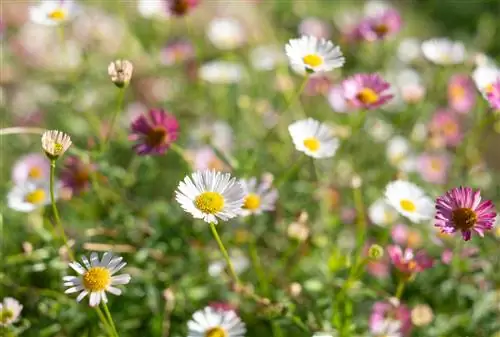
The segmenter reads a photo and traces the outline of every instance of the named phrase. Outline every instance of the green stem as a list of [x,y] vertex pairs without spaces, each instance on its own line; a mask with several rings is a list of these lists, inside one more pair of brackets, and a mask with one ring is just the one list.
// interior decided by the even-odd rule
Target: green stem
[[284,110],[282,111],[286,112],[292,105],[295,101],[297,101],[300,96],[305,88],[306,85],[309,79],[309,74],[306,74],[297,92],[296,92],[289,98],[286,106]]
[[215,224],[215,223],[211,222],[210,225],[211,230],[214,237],[218,244],[219,248],[225,259],[227,264],[230,271],[231,276],[236,284],[237,284],[241,283],[235,271],[231,261],[228,253],[218,234]]
[[61,236],[62,236],[64,243],[67,249],[69,255],[72,260],[74,260],[74,256],[72,251],[68,244],[68,241],[63,227],[60,218],[58,210],[56,205],[54,193],[55,167],[56,159],[51,160],[50,175],[50,194],[52,209],[54,215],[55,221]]
[[104,301],[102,301],[105,313],[109,322],[113,332],[116,337],[119,337],[119,335],[117,331],[112,317],[106,302]]
[[114,334],[114,332],[108,322],[99,306],[96,306],[95,308],[101,322],[104,326],[105,329],[107,333],[110,337],[115,337]]
[[102,151],[103,153],[106,149],[113,132],[119,113],[123,110],[123,106],[122,108],[125,92],[125,88],[119,88],[117,98],[117,105],[113,115],[110,123],[108,132],[106,136],[102,147]]
[[254,268],[259,281],[259,284],[264,296],[268,296],[268,291],[269,287],[267,278],[262,268],[259,257],[257,253],[256,245],[255,240],[256,242],[255,237],[251,237],[249,241],[249,253],[253,267]]
[[402,296],[404,291],[405,285],[406,283],[404,278],[402,277],[401,277],[398,284],[395,296],[397,299],[401,299]]
[[273,337],[283,337],[283,333],[280,326],[276,321],[273,321],[271,322],[272,328]]

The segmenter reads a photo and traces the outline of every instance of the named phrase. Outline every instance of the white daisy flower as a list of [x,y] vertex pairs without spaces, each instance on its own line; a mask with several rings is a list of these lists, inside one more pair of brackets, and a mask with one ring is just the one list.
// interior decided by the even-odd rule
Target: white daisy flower
[[371,205],[368,210],[368,214],[371,221],[375,224],[380,226],[384,226],[392,224],[397,218],[398,214],[393,207],[388,204],[384,199],[380,198]]
[[223,173],[212,170],[194,172],[191,177],[187,176],[184,180],[180,182],[176,194],[176,199],[183,209],[197,219],[202,219],[208,223],[218,223],[217,218],[226,221],[241,214],[245,193],[240,183],[228,173]]
[[463,63],[466,57],[466,52],[465,47],[463,43],[458,41],[452,41],[446,38],[435,38],[422,42],[422,52],[425,57],[430,61],[436,64],[443,65],[447,65],[458,64]]
[[488,65],[486,66],[481,66],[476,68],[473,73],[472,76],[478,90],[484,96],[491,90],[493,85],[500,77],[500,69],[493,65]]
[[297,150],[305,153],[305,154],[314,158],[322,158],[333,157],[339,146],[339,142],[337,138],[334,137],[331,129],[327,126],[311,118],[297,121],[289,125],[288,129],[294,144]]
[[209,24],[207,28],[207,36],[211,43],[217,48],[223,50],[231,50],[237,48],[241,46],[245,43],[246,39],[246,34],[243,26],[238,20],[234,18],[227,17],[225,18],[216,18],[212,20]]
[[286,53],[292,67],[312,73],[317,72],[322,72],[331,71],[332,69],[342,67],[345,62],[345,59],[339,47],[334,45],[331,41],[329,41],[311,36],[303,36],[298,39],[291,39],[285,48]]
[[39,4],[35,6],[30,6],[29,11],[30,18],[32,22],[43,25],[52,26],[61,24],[63,22],[70,20],[75,14],[77,7],[74,1],[70,0],[61,1],[59,0],[41,0]]
[[10,325],[18,320],[23,307],[16,299],[9,297],[5,297],[0,304],[0,326],[6,326]]
[[246,334],[246,329],[245,325],[233,310],[217,310],[211,307],[206,307],[202,310],[196,311],[193,315],[191,320],[188,323],[188,333],[187,337],[242,337]]
[[72,144],[70,136],[63,132],[55,130],[49,130],[44,132],[41,138],[42,147],[48,157],[53,160],[64,154],[67,150]]
[[405,138],[401,136],[394,136],[388,141],[386,149],[386,155],[388,160],[390,164],[396,167],[400,167],[405,160],[411,155],[412,151],[409,141]]
[[122,262],[123,257],[114,257],[111,252],[104,253],[101,261],[99,261],[99,257],[97,253],[93,252],[90,256],[90,262],[84,255],[82,259],[84,266],[75,261],[68,265],[80,275],[78,276],[63,276],[64,287],[70,287],[64,292],[67,294],[80,292],[76,300],[79,302],[89,294],[89,304],[93,307],[99,305],[101,301],[107,303],[106,291],[118,296],[123,292],[115,285],[121,285],[128,284],[131,278],[129,274],[113,275],[126,266],[126,262]]
[[275,204],[278,197],[278,191],[272,187],[272,182],[263,180],[258,186],[256,177],[253,177],[249,179],[241,179],[240,182],[245,192],[246,197],[245,197],[243,206],[242,215],[247,216],[253,214],[260,214],[267,211],[273,211],[275,208]]
[[404,63],[410,63],[418,59],[421,55],[421,43],[418,39],[412,38],[407,38],[402,40],[399,44],[397,51],[397,55],[399,60],[400,60]]
[[399,213],[415,223],[418,223],[432,218],[434,214],[434,203],[429,197],[425,195],[424,191],[414,184],[401,180],[396,180],[388,184],[385,191],[385,195],[387,203],[396,209]]
[[279,65],[283,63],[285,59],[285,55],[281,49],[273,45],[266,45],[257,47],[251,51],[250,56],[250,60],[252,65],[254,69],[261,71],[267,71],[275,69]]
[[159,17],[163,17],[163,18],[167,17],[167,9],[166,2],[162,0],[137,0],[137,9],[140,15],[146,18]]
[[[229,254],[230,254],[230,260],[233,267],[235,271],[238,275],[242,273],[247,270],[250,264],[249,259],[245,256],[243,252],[239,250],[231,250]],[[208,268],[208,272],[210,276],[215,277],[219,276],[223,272],[227,265],[226,259],[222,259],[213,262],[209,264]]]
[[238,83],[243,77],[245,73],[243,66],[241,64],[232,62],[224,61],[212,61],[202,65],[199,70],[199,75],[201,79],[207,82],[215,84],[227,84]]
[[[7,196],[8,207],[19,212],[31,212],[50,203],[50,193],[49,184],[45,182],[43,183],[36,183],[29,181],[22,184],[14,186],[9,192]],[[57,188],[55,188],[55,198],[57,199]]]

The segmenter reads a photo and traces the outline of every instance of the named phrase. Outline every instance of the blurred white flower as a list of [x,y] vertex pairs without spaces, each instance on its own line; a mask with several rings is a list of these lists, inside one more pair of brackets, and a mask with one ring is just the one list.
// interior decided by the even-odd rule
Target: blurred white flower
[[137,9],[140,15],[147,18],[156,17],[162,17],[164,18],[168,16],[168,12],[167,1],[163,0],[137,0]]
[[391,137],[393,133],[393,129],[392,125],[383,120],[379,118],[371,118],[366,120],[365,127],[365,131],[371,136],[373,140],[380,143],[385,142]]
[[8,326],[15,322],[19,319],[21,311],[22,311],[23,307],[16,299],[9,297],[5,297],[0,304],[0,326]]
[[285,54],[281,49],[276,46],[272,45],[268,45],[266,46],[261,46],[257,47],[251,51],[250,56],[250,60],[252,65],[256,70],[267,71],[275,69],[278,65],[283,63],[286,59]]
[[275,204],[278,197],[278,191],[272,187],[272,182],[270,182],[263,180],[257,185],[257,178],[253,177],[249,179],[241,179],[240,182],[246,194],[245,200],[243,206],[242,215],[247,216],[253,214],[260,214],[266,211],[273,211],[275,208]]
[[298,30],[299,35],[315,36],[319,39],[322,38],[327,39],[330,35],[330,28],[327,22],[319,18],[315,17],[307,17],[301,21],[299,25]]
[[207,82],[214,84],[225,84],[238,83],[243,77],[245,72],[243,67],[241,64],[232,62],[224,61],[212,61],[202,65],[199,70],[199,75],[201,79]]
[[483,96],[491,89],[494,82],[500,79],[500,68],[494,65],[489,65],[483,66],[478,67],[473,71],[472,76],[478,90]]
[[50,26],[58,25],[62,23],[71,19],[75,15],[78,10],[78,8],[75,2],[71,0],[59,1],[61,0],[42,0],[35,6],[29,6],[29,13],[31,21],[37,24],[45,25]]
[[393,207],[388,204],[383,198],[379,198],[368,208],[368,214],[371,221],[375,224],[381,226],[386,226],[392,224],[397,218],[398,214]]
[[417,59],[421,56],[421,43],[418,39],[414,38],[407,38],[402,40],[399,44],[397,51],[397,55],[400,60],[405,63],[410,63]]
[[388,1],[382,0],[369,0],[365,2],[364,8],[364,12],[366,16],[375,16],[379,14],[384,12],[392,7],[390,3]]
[[429,40],[424,41],[421,46],[423,54],[428,60],[436,64],[441,65],[446,65],[459,64],[464,62],[466,57],[466,51],[465,47],[463,43],[459,41],[453,41],[446,38],[434,38]]
[[[50,192],[48,182],[38,183],[27,182],[15,186],[8,192],[7,199],[8,207],[16,211],[23,212],[31,212],[50,203]],[[57,194],[57,187],[54,192]],[[57,195],[54,196],[57,200]]]
[[246,39],[246,33],[244,28],[242,24],[237,19],[229,17],[220,17],[212,20],[209,24],[206,31],[207,36],[211,43],[217,48],[223,50],[230,50],[235,49],[241,46],[245,43]]
[[[229,254],[231,263],[233,266],[236,273],[240,274],[247,270],[250,264],[250,262],[246,255],[240,250],[236,249],[235,250],[231,250]],[[208,268],[208,272],[211,277],[218,277],[225,269],[227,264],[225,260],[221,259],[213,262],[209,264]]]
[[393,137],[389,140],[387,144],[386,151],[387,158],[390,164],[398,168],[404,160],[411,154],[412,150],[409,141],[405,138],[398,135]]
[[396,180],[388,184],[385,192],[386,202],[397,210],[401,214],[413,222],[417,223],[431,219],[434,214],[434,202],[425,194],[423,190],[413,183],[401,180]]

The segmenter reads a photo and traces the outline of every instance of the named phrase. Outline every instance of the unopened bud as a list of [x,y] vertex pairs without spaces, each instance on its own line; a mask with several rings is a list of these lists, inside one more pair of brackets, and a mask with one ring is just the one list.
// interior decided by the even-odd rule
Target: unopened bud
[[126,87],[129,83],[131,79],[133,71],[133,67],[132,63],[127,60],[117,60],[110,63],[108,67],[108,73],[111,79],[116,86],[120,88]]
[[413,324],[417,326],[425,326],[431,323],[433,319],[433,312],[431,308],[427,305],[425,304],[419,304],[412,309],[411,314],[411,319]]
[[375,260],[380,260],[384,255],[384,250],[380,245],[374,244],[372,245],[371,245],[368,251],[368,255],[370,259]]
[[289,291],[292,297],[296,297],[300,296],[300,295],[302,291],[302,287],[300,283],[295,282],[289,285]]

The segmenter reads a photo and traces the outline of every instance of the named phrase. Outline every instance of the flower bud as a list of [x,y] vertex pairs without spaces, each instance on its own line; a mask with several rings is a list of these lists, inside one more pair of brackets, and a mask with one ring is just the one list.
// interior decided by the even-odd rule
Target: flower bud
[[116,86],[120,88],[126,87],[129,83],[132,76],[133,71],[133,67],[132,63],[127,60],[117,60],[110,63],[108,67],[108,73],[111,79]]
[[372,245],[371,245],[368,251],[368,255],[370,259],[375,260],[379,260],[383,257],[384,253],[384,250],[380,245],[374,244]]

